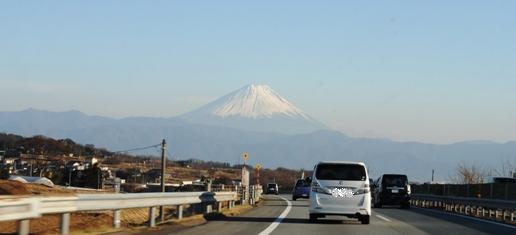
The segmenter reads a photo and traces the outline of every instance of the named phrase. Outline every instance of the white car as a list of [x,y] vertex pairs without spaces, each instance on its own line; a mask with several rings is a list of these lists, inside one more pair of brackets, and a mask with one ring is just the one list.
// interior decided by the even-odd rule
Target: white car
[[371,213],[371,196],[368,173],[364,163],[356,162],[330,161],[332,162],[319,162],[314,168],[311,186],[309,216],[311,222],[315,222],[319,218],[329,215],[335,215],[346,216],[352,218],[356,218],[360,220],[362,224],[369,224]]

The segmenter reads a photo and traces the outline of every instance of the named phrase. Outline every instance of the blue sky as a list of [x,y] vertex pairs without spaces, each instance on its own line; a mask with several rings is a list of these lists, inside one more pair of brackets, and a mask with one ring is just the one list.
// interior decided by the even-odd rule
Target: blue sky
[[138,116],[174,116],[194,109],[216,98],[250,83],[267,84],[308,113],[330,126],[353,136],[389,138],[396,140],[441,143],[483,139],[503,142],[516,139],[516,2],[510,1],[373,1],[366,3],[339,1],[264,1],[249,3],[237,1],[16,1],[1,1],[0,9],[0,110],[9,111],[31,107],[57,111],[75,109],[91,114],[115,117]]

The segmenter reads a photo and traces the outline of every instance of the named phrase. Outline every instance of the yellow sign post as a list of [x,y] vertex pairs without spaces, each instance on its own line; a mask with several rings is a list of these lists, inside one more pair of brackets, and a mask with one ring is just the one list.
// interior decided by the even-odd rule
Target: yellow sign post
[[260,185],[260,169],[262,168],[261,164],[257,163],[255,166],[256,172],[256,184],[259,185]]
[[244,161],[244,165],[246,165],[246,163],[249,157],[249,154],[247,152],[243,152],[245,153],[242,153],[242,157]]

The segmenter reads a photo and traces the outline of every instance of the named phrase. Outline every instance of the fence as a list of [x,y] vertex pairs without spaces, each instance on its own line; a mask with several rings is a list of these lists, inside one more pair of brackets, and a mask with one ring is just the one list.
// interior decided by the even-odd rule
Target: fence
[[210,186],[212,187],[211,188],[212,192],[237,192],[239,187],[240,186],[234,185],[230,185],[218,184],[214,184]]
[[413,194],[411,197],[411,205],[417,207],[437,209],[453,213],[463,214],[469,216],[485,219],[495,220],[507,223],[515,223],[516,202],[512,201],[485,199],[472,198],[429,195]]
[[445,196],[455,197],[478,198],[490,199],[503,200],[516,201],[516,183],[492,183],[488,184],[431,184],[415,185],[411,185],[411,189],[413,193],[418,194]]

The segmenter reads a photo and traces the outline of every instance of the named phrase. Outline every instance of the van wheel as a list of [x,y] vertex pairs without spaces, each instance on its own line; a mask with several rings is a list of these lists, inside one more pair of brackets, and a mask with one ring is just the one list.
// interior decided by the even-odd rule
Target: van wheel
[[359,219],[362,225],[363,224],[370,224],[370,216],[368,215],[364,216],[361,216]]
[[317,222],[317,217],[318,219],[317,215],[313,214],[310,214],[309,216],[309,220],[312,224],[313,223]]
[[297,198],[296,197],[292,197],[292,200],[295,201],[296,201]]

